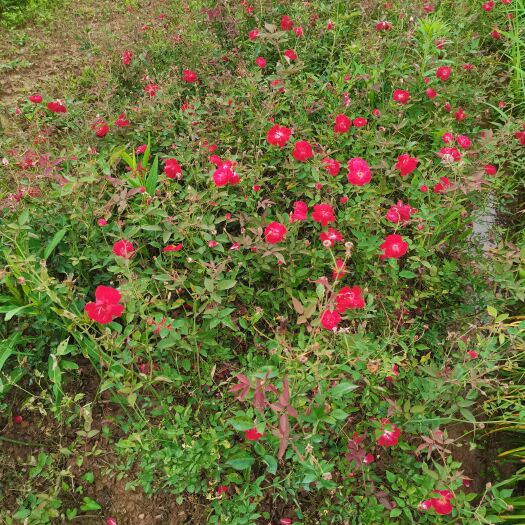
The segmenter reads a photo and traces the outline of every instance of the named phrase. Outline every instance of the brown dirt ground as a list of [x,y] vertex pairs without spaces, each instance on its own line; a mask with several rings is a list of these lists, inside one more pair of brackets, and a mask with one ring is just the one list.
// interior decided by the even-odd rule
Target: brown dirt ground
[[146,24],[152,26],[159,23],[158,16],[167,5],[166,0],[142,0],[139,6],[128,12],[124,3],[113,0],[67,0],[62,8],[57,9],[52,22],[38,25],[30,23],[16,30],[4,31],[0,43],[0,63],[5,69],[0,76],[0,104],[11,109],[20,98],[43,90],[68,75],[80,73],[84,67],[103,63],[109,53],[121,52],[140,37],[142,26]]

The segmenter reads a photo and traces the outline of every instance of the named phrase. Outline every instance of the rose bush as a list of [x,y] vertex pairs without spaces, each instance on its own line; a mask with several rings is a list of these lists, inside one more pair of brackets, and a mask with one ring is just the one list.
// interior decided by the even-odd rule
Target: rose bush
[[[132,49],[115,50],[104,94],[110,103],[94,107],[88,86],[71,83],[40,90],[43,96],[20,105],[26,121],[19,123],[27,137],[47,135],[35,144],[6,140],[0,284],[3,340],[20,333],[2,364],[2,386],[25,380],[30,391],[43,364],[50,363],[47,380],[54,417],[73,426],[85,413],[85,400],[74,395],[81,362],[89,362],[116,411],[111,420],[120,471],[135,469],[130,485],[151,493],[167,490],[182,501],[197,496],[208,506],[208,523],[251,523],[289,520],[293,523],[494,523],[511,491],[485,490],[481,499],[464,485],[478,473],[462,467],[457,449],[476,446],[485,393],[499,385],[498,367],[514,355],[514,342],[487,329],[490,308],[511,309],[521,300],[517,258],[509,266],[483,255],[483,244],[473,233],[473,222],[490,194],[512,195],[525,139],[515,114],[498,109],[496,99],[507,95],[497,56],[509,46],[490,37],[494,23],[509,24],[505,3],[483,11],[475,2],[463,0],[451,9],[426,2],[373,3],[355,11],[341,1],[262,5],[192,2],[179,12],[175,7]],[[22,357],[21,346],[29,345],[31,357]]]

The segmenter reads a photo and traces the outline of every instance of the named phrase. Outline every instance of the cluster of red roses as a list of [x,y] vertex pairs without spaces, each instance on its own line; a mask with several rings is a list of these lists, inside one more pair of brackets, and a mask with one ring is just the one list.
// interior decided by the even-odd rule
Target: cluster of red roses
[[[48,102],[47,106],[48,110],[54,113],[66,113],[67,109],[63,101],[59,99],[52,101]],[[35,104],[39,104],[43,102],[43,96],[37,93],[28,97],[29,101]]]
[[[98,286],[95,292],[96,301],[87,303],[84,310],[90,319],[102,324],[107,324],[123,314],[124,307],[120,302],[122,297],[120,293],[117,289],[107,286]],[[126,260],[130,260],[136,254],[136,249],[132,242],[122,239],[113,244],[112,250],[113,254]],[[164,253],[177,252],[183,249],[183,243],[176,244],[178,245],[170,244],[165,246],[162,250]],[[104,219],[99,219],[98,224],[101,226],[106,226],[108,222]]]

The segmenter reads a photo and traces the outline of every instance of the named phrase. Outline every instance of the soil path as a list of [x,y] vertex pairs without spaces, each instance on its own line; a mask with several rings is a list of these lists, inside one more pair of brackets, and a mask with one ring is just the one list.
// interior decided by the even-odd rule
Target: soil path
[[7,109],[13,109],[19,100],[35,92],[45,91],[46,87],[55,85],[71,74],[80,74],[88,67],[93,68],[108,61],[110,55],[121,52],[140,38],[144,25],[151,26],[159,22],[159,15],[167,5],[165,0],[145,0],[128,9],[125,1],[109,0],[67,0],[61,8],[56,8],[49,16],[49,22],[29,23],[19,29],[3,30],[0,42],[0,105]]

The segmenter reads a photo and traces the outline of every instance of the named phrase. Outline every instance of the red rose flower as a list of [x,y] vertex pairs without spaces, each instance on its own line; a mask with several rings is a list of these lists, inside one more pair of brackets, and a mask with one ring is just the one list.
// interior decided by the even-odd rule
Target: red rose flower
[[439,150],[438,155],[440,157],[446,162],[459,161],[461,158],[461,153],[456,148],[450,147],[444,147]]
[[464,112],[463,108],[459,107],[455,114],[455,120],[459,122],[465,120],[466,116],[466,115]]
[[425,92],[428,98],[429,98],[432,100],[437,96],[437,92],[433,89],[431,88],[427,88]]
[[437,514],[443,515],[447,515],[451,513],[453,509],[452,505],[449,501],[454,498],[453,494],[449,491],[434,490],[436,491],[432,491],[440,496],[436,498],[431,498],[423,502],[421,506],[425,511],[431,508],[434,509]]
[[165,160],[164,165],[163,171],[166,176],[170,179],[175,179],[180,180],[182,177],[182,170],[180,165],[175,158],[170,158]]
[[434,193],[438,194],[441,193],[445,192],[446,189],[449,188],[451,184],[449,179],[446,177],[441,177],[439,183],[436,183],[433,189]]
[[410,154],[403,154],[398,157],[398,161],[395,165],[395,169],[399,170],[401,176],[405,177],[411,173],[416,169],[418,163],[418,159],[414,157],[410,157]]
[[456,137],[456,141],[461,148],[464,149],[469,149],[472,144],[471,140],[465,135],[459,135],[457,136]]
[[258,37],[259,36],[259,32],[258,29],[254,29],[249,32],[248,36],[251,41],[255,41]]
[[183,245],[184,244],[180,243],[176,245],[171,244],[164,247],[162,251],[165,252],[177,252],[183,249]]
[[213,174],[213,179],[214,183],[217,187],[221,187],[229,184],[234,185],[239,183],[239,178],[236,172],[233,171],[233,165],[230,161],[226,161],[220,164]]
[[197,74],[193,71],[189,69],[185,69],[183,72],[183,81],[187,83],[193,83],[197,82],[198,78]]
[[114,288],[106,286],[97,286],[95,293],[96,302],[88,302],[85,306],[85,311],[89,318],[101,324],[109,324],[113,319],[121,316],[125,307],[118,302],[121,300],[121,295],[119,291]]
[[276,244],[282,241],[285,236],[287,232],[286,227],[282,224],[278,222],[274,221],[267,225],[264,231],[264,235],[266,240],[269,244]]
[[121,113],[118,118],[114,123],[115,126],[118,127],[126,127],[128,126],[130,122],[126,118],[126,117],[125,113]]
[[262,69],[266,67],[266,60],[262,57],[258,57],[255,61],[258,66]]
[[493,1],[487,1],[489,2],[485,2],[482,6],[482,9],[487,12],[490,12],[493,8],[495,4]]
[[276,124],[269,130],[266,137],[269,144],[283,148],[289,140],[292,132],[292,129],[282,126]]
[[336,296],[336,306],[339,313],[343,313],[349,309],[361,309],[365,307],[365,302],[362,296],[362,291],[359,286],[355,286],[351,288],[346,286],[339,290]]
[[57,100],[49,102],[46,107],[51,111],[55,113],[66,113],[67,109],[63,102],[61,100],[57,99]]
[[335,119],[334,130],[335,133],[346,133],[350,128],[352,124],[350,118],[343,114],[338,114]]
[[515,137],[518,141],[520,144],[525,146],[525,124],[523,124],[522,127],[523,131],[519,131],[515,133]]
[[378,437],[377,442],[378,445],[388,447],[396,445],[400,436],[401,432],[399,428],[397,428],[395,424],[391,424],[389,420],[384,417],[381,421],[381,435]]
[[35,104],[41,103],[43,101],[43,97],[39,94],[34,94],[30,96],[29,97],[29,101]]
[[307,219],[308,209],[308,205],[303,201],[296,201],[294,204],[294,209],[292,213],[290,213],[290,219],[292,223],[298,221],[303,221]]
[[446,144],[453,142],[455,139],[454,140],[454,136],[452,133],[446,132],[448,133],[444,133],[442,137],[443,142]]
[[341,316],[338,311],[333,311],[326,309],[321,315],[320,319],[322,326],[326,329],[331,331],[336,329],[341,320]]
[[95,135],[99,138],[102,138],[106,136],[109,131],[109,127],[107,123],[105,122],[99,122],[95,124],[94,123],[93,130],[95,131]]
[[286,31],[288,31],[292,29],[294,24],[292,20],[286,15],[284,15],[281,19],[280,24],[280,28]]
[[292,154],[297,161],[304,162],[313,157],[313,151],[311,145],[306,141],[297,141],[294,150]]
[[384,21],[380,21],[382,22],[378,22],[375,27],[376,29],[376,31],[383,31],[392,29],[392,25],[390,22]]
[[348,161],[348,168],[347,179],[350,184],[358,186],[362,186],[369,183],[371,179],[372,174],[367,163],[364,159],[360,158],[353,158]]
[[410,93],[407,91],[400,89],[396,89],[393,93],[393,100],[401,104],[405,104],[409,101],[410,97]]
[[326,158],[321,161],[324,167],[324,168],[328,173],[334,177],[338,175],[340,171],[341,167],[339,162],[337,160],[329,158]]
[[331,247],[335,246],[335,242],[342,242],[344,239],[342,235],[339,231],[332,228],[327,228],[329,229],[325,232],[320,233],[320,239],[323,243],[324,246]]
[[405,224],[409,222],[411,218],[411,215],[417,211],[409,205],[404,203],[400,199],[397,204],[391,207],[388,211],[386,215],[386,219],[390,222],[398,224],[399,223]]
[[295,51],[291,49],[288,49],[283,53],[285,57],[287,57],[290,61],[294,61],[297,59],[297,55]]
[[127,50],[122,53],[121,59],[123,64],[127,66],[131,64],[133,56],[133,55],[132,51]]
[[352,123],[354,127],[358,128],[363,127],[367,125],[367,121],[365,118],[361,117],[358,117],[354,119]]
[[151,97],[155,97],[159,89],[159,87],[158,85],[153,83],[150,83],[145,86],[144,91]]
[[245,431],[245,438],[250,441],[259,441],[259,440],[262,436],[262,434],[258,432],[256,428],[255,427],[253,428]]
[[393,258],[397,259],[403,256],[407,253],[408,248],[408,244],[404,242],[402,236],[395,234],[391,234],[386,237],[383,243],[379,246],[384,253],[379,257],[382,259]]
[[450,77],[452,72],[451,67],[447,66],[441,66],[437,68],[436,72],[436,76],[439,80],[444,81],[445,81]]
[[130,242],[126,240],[120,240],[115,242],[113,246],[113,253],[117,256],[125,258],[130,258],[134,255],[135,251],[134,245]]
[[314,206],[314,211],[312,215],[313,220],[321,224],[321,226],[326,227],[328,223],[333,222],[336,220],[332,206],[328,204],[318,204]]
[[497,170],[497,169],[494,165],[490,165],[488,164],[484,166],[484,170],[487,175],[492,176],[496,174]]

